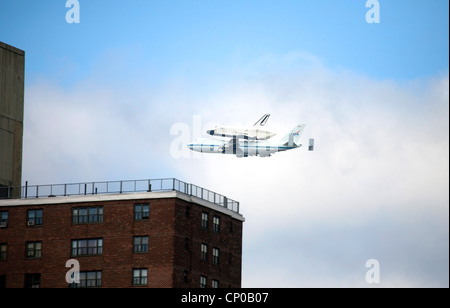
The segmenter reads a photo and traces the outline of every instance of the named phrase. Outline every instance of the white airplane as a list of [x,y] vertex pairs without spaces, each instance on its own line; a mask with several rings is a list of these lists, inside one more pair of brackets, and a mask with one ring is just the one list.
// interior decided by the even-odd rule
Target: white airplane
[[[264,157],[268,157],[275,153],[293,149],[301,147],[300,141],[300,137],[306,125],[304,123],[296,126],[287,134],[282,138],[276,141],[268,140],[271,137],[258,141],[257,137],[250,140],[240,131],[234,136],[232,130],[227,131],[224,135],[232,138],[228,141],[209,138],[199,138],[188,145],[188,148],[194,151],[205,153],[228,154],[233,154],[239,157],[257,156]],[[309,150],[314,151],[314,139],[309,139]],[[209,130],[208,133],[215,136],[217,134],[211,134]],[[264,121],[266,122],[268,117],[266,117]],[[240,142],[240,138],[245,140],[241,141]],[[262,121],[260,120],[255,125]]]

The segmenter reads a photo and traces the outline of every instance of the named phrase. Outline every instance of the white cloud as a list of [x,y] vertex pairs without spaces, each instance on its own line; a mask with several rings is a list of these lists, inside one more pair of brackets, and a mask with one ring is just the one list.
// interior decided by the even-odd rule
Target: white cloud
[[[203,106],[208,118],[212,117],[218,123],[231,119],[242,124],[253,121],[266,112],[273,113],[268,126],[282,133],[301,121],[308,124],[303,139],[306,144],[308,137],[316,137],[316,151],[311,153],[303,149],[277,154],[270,158],[240,158],[206,155],[200,159],[182,160],[177,164],[186,177],[240,201],[241,209],[247,220],[244,231],[244,286],[366,286],[364,262],[378,255],[385,267],[382,286],[448,286],[448,122],[448,76],[431,80],[411,82],[422,85],[419,89],[408,84],[404,85],[389,81],[378,81],[347,73],[326,72],[322,68],[317,74],[312,70],[287,78],[275,75],[262,79],[238,82]],[[312,239],[305,244],[305,234]],[[252,250],[245,254],[245,249],[250,246]],[[436,245],[429,245],[431,237]],[[387,227],[391,233],[382,231]]]
[[[173,176],[226,195],[241,202],[240,207],[246,219],[244,226],[243,286],[278,286],[365,286],[365,260],[372,258],[380,258],[382,286],[448,286],[449,118],[449,96],[448,75],[405,83],[375,80],[349,72],[327,70],[314,56],[293,53],[286,56],[263,58],[237,72],[237,78],[211,88],[204,84],[190,90],[187,81],[178,78],[158,89],[132,86],[133,79],[126,82],[125,87],[109,86],[95,80],[88,80],[69,90],[39,80],[26,88],[24,178],[36,183],[169,177]],[[191,125],[194,115],[201,115],[202,127],[214,124],[252,125],[263,113],[272,113],[267,128],[283,134],[299,123],[307,123],[307,128],[302,138],[305,145],[309,136],[316,139],[316,152],[309,152],[304,148],[277,154],[269,158],[237,158],[233,156],[207,155],[189,159],[175,159],[170,156],[170,144],[176,136],[170,136],[170,126],[180,121]]]

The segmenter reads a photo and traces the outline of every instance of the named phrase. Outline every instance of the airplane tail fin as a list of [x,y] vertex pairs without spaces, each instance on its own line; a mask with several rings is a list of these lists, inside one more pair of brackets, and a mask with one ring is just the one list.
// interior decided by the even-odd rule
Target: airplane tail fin
[[306,125],[304,124],[300,124],[295,127],[285,136],[280,140],[280,143],[285,146],[292,146],[297,147],[301,146],[300,142],[300,138]]
[[258,120],[253,126],[253,127],[260,126],[264,126],[267,122],[270,116],[270,114],[266,114]]

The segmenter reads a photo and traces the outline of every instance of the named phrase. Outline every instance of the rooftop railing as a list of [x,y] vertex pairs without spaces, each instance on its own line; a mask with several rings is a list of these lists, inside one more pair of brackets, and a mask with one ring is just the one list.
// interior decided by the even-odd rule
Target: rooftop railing
[[163,191],[177,191],[187,195],[196,197],[223,207],[233,211],[239,214],[239,202],[228,198],[227,197],[204,188],[172,178],[166,178],[162,179],[128,180],[118,181],[90,182],[79,183],[57,184],[35,185],[28,185],[17,187],[10,187],[0,186],[0,199],[18,199],[45,198],[61,196],[90,195],[107,194],[114,194]]

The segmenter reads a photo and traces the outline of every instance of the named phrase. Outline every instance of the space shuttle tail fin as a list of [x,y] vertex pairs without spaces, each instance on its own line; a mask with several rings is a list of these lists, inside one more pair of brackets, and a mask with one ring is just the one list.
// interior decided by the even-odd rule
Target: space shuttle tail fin
[[270,116],[270,114],[266,114],[258,120],[253,126],[253,127],[260,126],[264,126],[267,122]]

